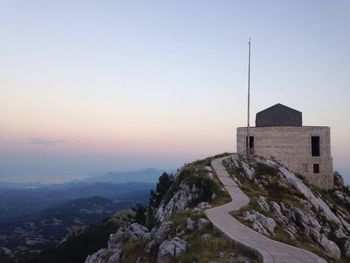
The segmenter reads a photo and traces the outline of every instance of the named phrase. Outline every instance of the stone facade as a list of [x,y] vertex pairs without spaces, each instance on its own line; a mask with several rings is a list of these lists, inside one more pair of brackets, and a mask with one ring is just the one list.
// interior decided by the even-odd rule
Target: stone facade
[[[292,171],[302,175],[311,183],[323,189],[332,189],[334,186],[334,182],[331,152],[330,131],[330,127],[318,126],[273,126],[269,127],[250,127],[250,136],[255,138],[251,151],[256,155],[266,157],[273,157],[281,161]],[[247,127],[241,127],[237,129],[237,153],[246,154],[246,145]],[[319,137],[319,154],[315,155],[312,151],[312,137]]]

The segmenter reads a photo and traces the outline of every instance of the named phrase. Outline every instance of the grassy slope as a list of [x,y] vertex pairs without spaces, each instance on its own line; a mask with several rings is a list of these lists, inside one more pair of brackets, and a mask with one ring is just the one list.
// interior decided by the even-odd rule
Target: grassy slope
[[[274,214],[271,212],[267,212],[262,209],[257,202],[257,200],[261,195],[270,201],[274,201],[278,203],[282,202],[289,207],[297,207],[303,209],[303,202],[306,198],[299,192],[283,182],[278,176],[278,172],[275,168],[259,163],[250,162],[250,165],[255,168],[255,174],[254,176],[259,182],[264,181],[268,183],[263,187],[262,187],[247,178],[242,176],[243,172],[243,167],[234,168],[227,166],[226,167],[230,175],[238,179],[242,190],[250,197],[250,203],[239,212],[232,212],[231,214],[247,226],[251,227],[251,224],[243,220],[239,216],[240,212],[246,211],[253,209],[265,215],[266,216],[274,218]],[[301,233],[297,234],[295,239],[291,239],[290,235],[286,232],[283,224],[282,224],[276,220],[277,226],[274,235],[270,236],[270,238],[302,248],[309,250],[324,258],[329,262],[345,263],[348,260],[343,258],[337,261],[329,257],[323,249],[311,242]],[[338,199],[337,201],[333,194],[334,191],[328,191],[322,190],[311,185],[301,176],[297,175],[317,196],[321,196],[323,200],[326,200],[334,205],[334,209],[348,209],[345,204],[341,205],[340,204]],[[318,220],[326,220],[324,216],[318,211]],[[339,241],[334,238],[330,239],[339,245]]]
[[[184,234],[181,238],[185,239],[189,244],[187,251],[179,257],[173,259],[171,262],[185,262],[191,263],[195,260],[197,263],[218,262],[228,262],[232,263],[245,262],[257,262],[255,257],[241,248],[236,246],[231,243],[210,226],[200,230],[196,228],[192,230],[186,229],[187,217],[196,220],[201,217],[206,217],[203,213],[193,214],[190,209],[203,201],[208,201],[213,206],[224,204],[231,200],[227,192],[222,190],[222,185],[213,172],[213,179],[209,179],[207,166],[211,166],[211,161],[216,158],[223,156],[228,154],[224,154],[201,160],[188,164],[182,170],[178,178],[163,197],[163,201],[169,201],[173,194],[177,191],[179,186],[182,181],[186,181],[190,185],[195,184],[200,191],[198,199],[190,205],[188,211],[174,214],[170,219],[173,223],[169,234],[170,238],[175,236],[176,231],[183,230]],[[71,238],[67,241],[52,249],[45,251],[31,262],[34,263],[43,263],[48,262],[53,263],[60,262],[73,263],[84,262],[87,255],[91,254],[101,248],[106,247],[109,234],[116,232],[121,225],[125,224],[126,219],[130,219],[130,215],[125,215],[122,220],[115,220],[110,219],[100,224],[90,226],[85,233]],[[157,255],[157,249],[153,250],[150,254],[146,254],[144,250],[147,240],[140,240],[142,241],[128,242],[123,245],[124,258],[121,262],[135,262],[140,255],[148,262],[155,262]],[[211,234],[207,241],[200,237],[205,233]],[[217,197],[213,200],[210,199],[214,191]]]
[[84,233],[70,238],[66,241],[53,248],[45,250],[37,257],[30,261],[32,263],[73,263],[84,262],[87,256],[106,246],[108,239],[110,234],[114,233],[132,217],[131,210],[124,210],[118,212],[111,218],[100,224],[93,225],[87,228],[87,229]]
[[[178,257],[174,257],[171,262],[177,262],[190,263],[195,262],[199,263],[216,262],[228,262],[232,263],[239,262],[257,262],[257,260],[253,255],[239,247],[235,246],[210,226],[206,228],[189,230],[186,228],[187,218],[195,220],[206,216],[202,213],[193,213],[189,210],[184,212],[174,214],[170,219],[173,223],[170,230],[169,236],[174,238],[176,231],[184,231],[184,235],[180,236],[190,244],[186,252]],[[177,181],[172,186],[162,199],[168,201],[177,190],[180,183],[184,180],[190,184],[195,184],[198,188],[202,188],[203,192],[192,206],[193,207],[202,201],[208,201],[212,193],[215,192],[218,198],[208,202],[213,206],[224,204],[231,200],[226,191],[222,191],[222,186],[214,172],[213,179],[209,179],[208,172],[206,169],[207,166],[211,166],[211,160],[228,154],[223,154],[197,161],[186,165],[182,170]],[[147,255],[144,253],[145,241],[139,241],[135,242],[128,242],[124,247],[124,251],[125,257],[122,262],[135,262],[138,256],[142,256],[147,258],[148,262],[155,262],[157,255],[157,250],[152,251]],[[200,237],[205,233],[211,234],[207,241]]]

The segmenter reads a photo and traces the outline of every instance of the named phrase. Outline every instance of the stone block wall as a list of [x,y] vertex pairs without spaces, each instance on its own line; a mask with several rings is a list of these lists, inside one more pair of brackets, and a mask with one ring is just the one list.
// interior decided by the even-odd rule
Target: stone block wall
[[[331,153],[330,128],[322,126],[303,126],[299,127],[287,126],[278,126],[274,127],[250,127],[250,136],[254,136],[254,154],[260,156],[269,158],[273,156],[275,158],[282,161],[290,170],[302,175],[311,183],[323,189],[332,189],[334,186],[333,169]],[[245,142],[247,134],[247,127],[241,127],[237,129],[237,153],[245,154],[246,150]],[[311,149],[311,136],[320,136],[320,156],[312,156]],[[320,169],[320,173],[313,173],[313,164],[319,164]]]

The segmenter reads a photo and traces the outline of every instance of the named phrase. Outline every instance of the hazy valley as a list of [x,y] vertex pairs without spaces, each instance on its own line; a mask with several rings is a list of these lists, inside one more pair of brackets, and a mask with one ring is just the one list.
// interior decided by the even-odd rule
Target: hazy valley
[[118,210],[134,207],[138,204],[144,204],[148,200],[150,192],[154,188],[156,180],[163,171],[151,168],[138,171],[109,173],[103,176],[91,178],[84,180],[51,185],[37,184],[0,183],[0,258],[22,259],[24,260],[46,248],[57,245],[68,234],[93,224],[99,223],[109,217]]

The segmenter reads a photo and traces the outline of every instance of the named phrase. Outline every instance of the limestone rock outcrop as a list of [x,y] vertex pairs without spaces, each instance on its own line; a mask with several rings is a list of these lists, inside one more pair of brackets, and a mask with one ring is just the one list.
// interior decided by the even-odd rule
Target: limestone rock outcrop
[[[228,171],[232,172],[232,178],[237,184],[249,197],[251,202],[243,209],[233,214],[236,218],[256,231],[274,240],[281,236],[285,239],[289,239],[290,243],[300,245],[304,242],[313,247],[318,249],[324,258],[341,259],[345,257],[350,258],[350,191],[339,174],[335,174],[335,191],[319,191],[311,186],[297,175],[287,169],[285,165],[278,160],[256,157],[246,160],[244,156],[234,155],[234,157],[225,159],[224,164]],[[214,188],[203,189],[209,184],[205,180],[215,181],[215,170],[206,164],[201,172],[192,168],[185,176],[181,177],[181,169],[174,177],[166,190],[161,187],[153,194],[154,199],[147,208],[147,215],[144,222],[135,222],[135,217],[109,237],[107,247],[99,250],[86,258],[86,263],[100,263],[125,262],[127,257],[125,248],[139,247],[143,254],[132,259],[135,263],[148,262],[152,256],[151,262],[163,263],[176,260],[191,247],[191,239],[197,233],[196,240],[212,243],[217,234],[212,228],[212,224],[205,216],[204,211],[218,204],[216,200],[220,199],[225,191],[220,184]],[[197,172],[203,174],[204,181],[198,181]],[[183,216],[180,221],[178,214]]]
[[[313,245],[315,245],[330,258],[341,259],[341,247],[345,256],[350,257],[350,241],[344,242],[345,237],[349,240],[350,232],[350,213],[349,209],[350,193],[349,189],[344,185],[344,181],[338,173],[335,173],[335,190],[327,192],[320,192],[308,184],[292,172],[280,161],[255,157],[250,159],[249,166],[246,159],[236,155],[230,160],[225,161],[225,166],[236,172],[236,180],[241,184],[246,180],[246,185],[250,184],[252,189],[250,190],[253,194],[251,198],[255,204],[255,209],[251,209],[237,214],[239,218],[250,225],[253,229],[269,237],[274,237],[275,230],[279,225],[279,230],[288,235],[291,240],[296,240],[301,236]],[[248,165],[253,173],[247,173]],[[265,195],[253,195],[255,191]]]
[[263,214],[258,212],[254,210],[250,210],[252,211],[247,211],[242,214],[243,219],[246,221],[251,223],[253,229],[259,232],[269,236],[271,234],[273,234],[276,227],[276,223],[274,219],[263,215]]
[[177,237],[174,238],[170,240],[167,240],[163,241],[159,247],[157,258],[157,262],[161,263],[166,262],[168,262],[170,258],[179,256],[180,255],[185,252],[188,245],[188,243],[184,240]]
[[118,248],[111,249],[107,249],[105,248],[100,250],[93,254],[88,256],[85,261],[85,263],[119,263],[121,258],[122,252],[121,247],[116,247]]

